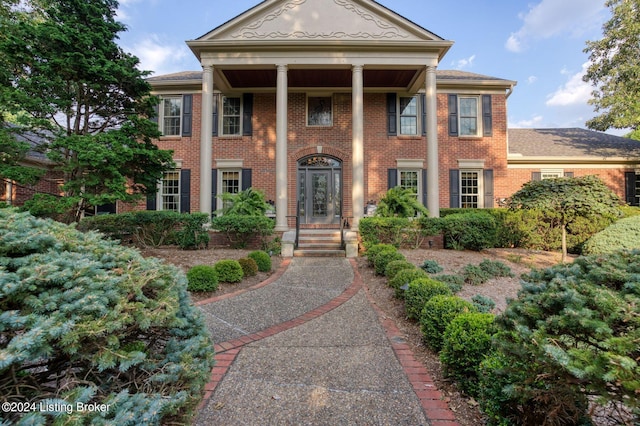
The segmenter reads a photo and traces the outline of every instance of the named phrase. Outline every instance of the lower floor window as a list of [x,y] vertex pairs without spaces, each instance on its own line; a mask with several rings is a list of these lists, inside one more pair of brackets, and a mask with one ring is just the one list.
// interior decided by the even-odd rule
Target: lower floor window
[[[241,172],[238,170],[220,170],[219,174],[220,187],[218,188],[220,194],[228,193],[229,194],[236,194],[240,192],[241,184]],[[219,208],[224,209],[230,207],[230,202],[221,200],[220,203]]]
[[173,171],[164,172],[161,184],[159,201],[160,205],[157,207],[161,210],[175,211],[180,212],[180,170],[171,170]]
[[481,193],[482,195],[481,184],[481,171],[460,171],[460,207],[465,208],[483,208]]
[[639,206],[640,206],[640,173],[636,172],[635,179],[635,204],[632,205]]

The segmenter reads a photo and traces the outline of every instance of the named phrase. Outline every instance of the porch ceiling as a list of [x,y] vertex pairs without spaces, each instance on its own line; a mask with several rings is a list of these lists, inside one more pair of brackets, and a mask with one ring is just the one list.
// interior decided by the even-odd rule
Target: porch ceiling
[[[348,69],[288,69],[288,88],[352,88],[352,71]],[[230,89],[267,89],[276,87],[277,74],[276,69],[223,69],[221,71]],[[421,73],[421,69],[364,69],[364,88],[391,88],[408,89]]]

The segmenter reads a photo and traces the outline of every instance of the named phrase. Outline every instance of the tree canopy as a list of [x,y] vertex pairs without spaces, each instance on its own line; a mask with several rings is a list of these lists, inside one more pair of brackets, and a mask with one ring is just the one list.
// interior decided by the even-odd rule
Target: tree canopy
[[123,51],[117,44],[118,34],[125,30],[125,26],[115,20],[117,0],[26,0],[12,6],[12,1],[2,1],[0,55],[4,71],[0,75],[0,105],[8,112],[21,114],[19,124],[47,140],[46,154],[55,164],[55,169],[64,173],[64,196],[78,198],[78,211],[88,205],[97,205],[135,198],[136,194],[153,191],[164,170],[172,165],[171,152],[159,150],[151,141],[159,135],[157,125],[151,121],[157,100],[150,95],[150,85],[144,80],[148,73],[137,68],[139,62],[136,57]]
[[637,60],[640,56],[640,0],[608,0],[605,5],[611,9],[612,17],[603,25],[603,38],[597,41],[588,41],[585,52],[590,54],[590,64],[584,77],[584,81],[592,83],[594,88],[590,102],[595,108],[597,116],[587,121],[587,126],[593,130],[605,131],[612,128],[623,129],[628,127],[636,131],[640,126],[640,64]]
[[597,176],[583,176],[585,177],[547,179],[536,181],[531,181],[527,183],[510,198],[510,208],[534,209],[539,210],[548,215],[556,217],[562,229],[562,242],[563,262],[567,257],[566,228],[579,217],[589,217],[597,215],[607,215],[617,217],[621,214],[619,207],[621,202],[618,196],[614,193]]

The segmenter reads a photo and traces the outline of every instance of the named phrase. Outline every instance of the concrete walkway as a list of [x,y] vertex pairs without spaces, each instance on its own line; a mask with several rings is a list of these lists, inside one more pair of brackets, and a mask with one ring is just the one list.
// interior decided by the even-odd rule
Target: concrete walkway
[[251,289],[199,303],[216,346],[216,363],[195,423],[203,425],[417,425],[450,426],[459,425],[421,363],[417,362],[392,321],[385,319],[370,303],[354,261],[341,258],[295,258],[283,262],[280,269],[267,281]]

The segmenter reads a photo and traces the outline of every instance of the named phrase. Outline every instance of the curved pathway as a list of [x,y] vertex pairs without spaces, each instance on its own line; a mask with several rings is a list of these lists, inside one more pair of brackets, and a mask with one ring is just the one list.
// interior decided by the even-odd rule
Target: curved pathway
[[283,261],[279,270],[265,282],[253,288],[197,303],[203,312],[214,341],[217,361],[194,425],[253,425],[419,425],[450,426],[459,425],[423,365],[417,361],[392,320],[386,319],[370,302],[354,261],[341,258],[295,258]]

